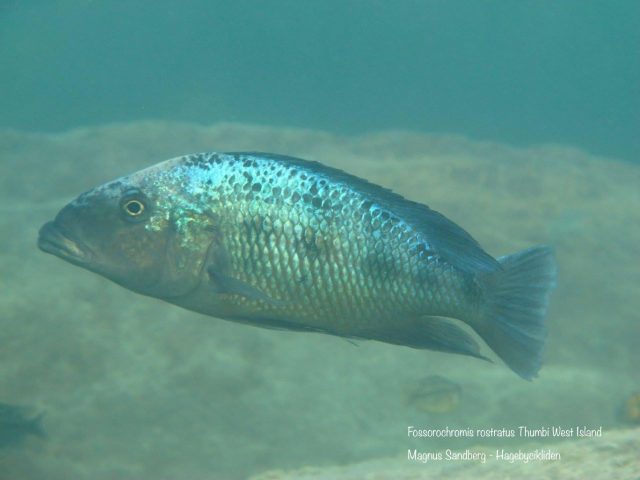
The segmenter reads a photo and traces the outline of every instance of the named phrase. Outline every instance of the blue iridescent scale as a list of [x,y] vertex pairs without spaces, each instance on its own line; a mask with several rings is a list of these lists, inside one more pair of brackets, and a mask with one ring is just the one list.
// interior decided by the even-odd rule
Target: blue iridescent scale
[[[294,319],[312,327],[317,325],[335,332],[353,332],[354,324],[373,329],[377,323],[388,325],[389,318],[457,313],[464,302],[462,287],[465,277],[432,252],[427,241],[399,216],[382,205],[369,193],[355,187],[350,176],[311,162],[272,156],[267,158],[249,154],[202,154],[185,160],[178,175],[184,175],[186,188],[196,200],[195,210],[209,212],[217,221],[224,249],[230,258],[229,275],[255,287],[278,301],[278,305],[261,305],[264,314]],[[257,301],[239,296],[238,303],[249,303]]]

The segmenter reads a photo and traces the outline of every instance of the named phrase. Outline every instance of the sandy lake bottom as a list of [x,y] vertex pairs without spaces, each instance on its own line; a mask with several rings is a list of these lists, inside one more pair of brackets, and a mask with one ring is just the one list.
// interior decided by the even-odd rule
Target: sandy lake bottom
[[[576,148],[558,145],[519,148],[455,136],[387,132],[345,138],[315,131],[230,124],[207,126],[158,122],[141,122],[79,129],[51,135],[0,130],[0,286],[2,337],[0,352],[0,402],[31,405],[44,413],[45,439],[29,438],[22,446],[0,450],[0,480],[204,479],[379,479],[466,478],[585,478],[637,478],[640,474],[638,457],[640,431],[621,421],[618,412],[625,398],[640,388],[639,312],[640,166],[594,156]],[[539,243],[553,244],[559,264],[559,283],[552,299],[548,323],[550,332],[544,367],[535,381],[524,382],[502,364],[369,342],[352,343],[328,336],[262,330],[199,315],[129,291],[36,249],[37,229],[73,197],[87,189],[172,156],[208,150],[277,152],[315,160],[343,169],[431,206],[463,226],[496,257]],[[601,439],[417,439],[406,436],[409,425],[431,428],[603,427]],[[513,451],[541,448],[560,451],[562,460],[533,462],[410,462],[406,451],[494,451],[500,447]],[[427,375],[441,374],[462,387],[459,407],[450,413],[429,413],[407,407],[404,393]]]

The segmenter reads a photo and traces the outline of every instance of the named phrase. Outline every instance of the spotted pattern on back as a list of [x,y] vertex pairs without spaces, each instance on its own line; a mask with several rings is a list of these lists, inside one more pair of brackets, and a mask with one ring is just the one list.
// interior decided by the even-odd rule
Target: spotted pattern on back
[[459,299],[452,295],[449,283],[465,281],[450,265],[433,252],[423,235],[367,190],[367,183],[342,172],[301,160],[257,154],[228,154],[210,153],[183,157],[165,174],[171,176],[173,192],[165,192],[166,201],[171,202],[180,219],[176,226],[186,234],[199,216],[208,215],[216,219],[228,261],[228,274],[258,289],[279,302],[277,306],[241,297],[236,300],[240,303],[255,304],[261,315],[302,320],[312,326],[316,324],[335,332],[348,331],[354,321],[371,326],[394,315],[420,315],[429,304],[433,314],[452,310]]

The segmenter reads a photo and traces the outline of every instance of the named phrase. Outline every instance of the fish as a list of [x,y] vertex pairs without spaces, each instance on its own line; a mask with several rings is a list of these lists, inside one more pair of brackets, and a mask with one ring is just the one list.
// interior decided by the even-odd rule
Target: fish
[[420,380],[406,392],[406,401],[407,405],[413,406],[416,410],[429,413],[438,413],[436,414],[448,413],[455,410],[459,404],[462,388],[457,384],[439,375],[430,375]]
[[625,398],[623,403],[618,407],[616,418],[624,423],[631,424],[640,424],[640,391],[634,391]]
[[398,345],[487,359],[473,335],[464,330],[468,326],[517,374],[530,381],[540,370],[547,329],[544,322],[557,271],[553,249],[545,244],[494,259],[468,232],[437,211],[363,179],[318,162],[261,152],[205,152],[173,158],[91,189],[62,208],[53,220],[41,226],[38,238],[39,249],[105,277],[126,288],[213,317],[271,329],[323,333],[352,339],[373,340]]
[[17,405],[13,405],[0,402],[0,448],[10,447],[19,445],[29,436],[34,436],[42,438],[46,437],[42,422],[43,414],[32,415],[32,407]]

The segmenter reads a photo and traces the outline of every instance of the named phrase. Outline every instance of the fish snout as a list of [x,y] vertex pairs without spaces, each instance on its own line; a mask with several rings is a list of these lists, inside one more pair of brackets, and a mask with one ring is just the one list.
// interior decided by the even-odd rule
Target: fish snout
[[55,221],[51,221],[44,224],[40,229],[37,243],[39,248],[45,252],[55,255],[72,263],[81,264],[85,264],[89,259],[89,253],[87,249],[82,247],[79,243],[71,239]]

